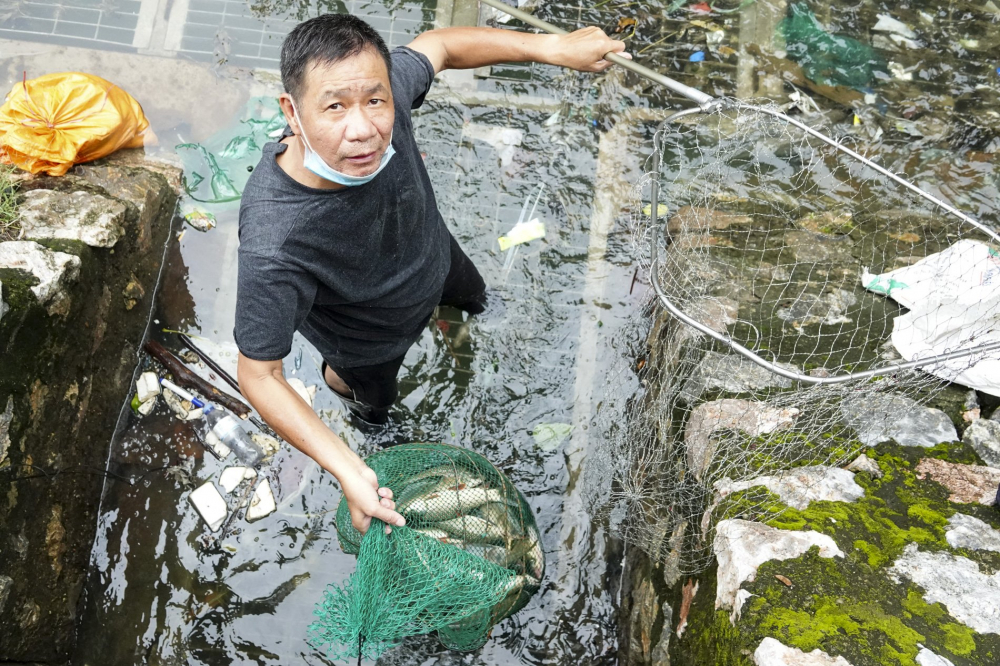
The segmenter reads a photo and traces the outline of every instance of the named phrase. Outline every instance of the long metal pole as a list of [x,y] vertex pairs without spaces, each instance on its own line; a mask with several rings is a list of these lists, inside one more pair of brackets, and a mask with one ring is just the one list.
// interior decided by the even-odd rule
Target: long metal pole
[[[693,101],[703,108],[708,106],[715,101],[713,97],[663,75],[618,54],[610,52],[604,55],[604,59],[663,86]],[[525,23],[549,33],[559,35],[568,34],[568,31],[551,24],[523,11],[510,6],[499,0],[481,0],[479,1]]]

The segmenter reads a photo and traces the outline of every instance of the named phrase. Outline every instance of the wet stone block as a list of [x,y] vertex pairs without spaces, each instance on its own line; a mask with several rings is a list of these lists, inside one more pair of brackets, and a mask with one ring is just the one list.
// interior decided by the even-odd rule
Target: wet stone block
[[50,239],[77,240],[93,247],[113,247],[124,233],[123,226],[126,209],[124,204],[103,196],[86,192],[63,192],[40,189],[27,192],[20,208],[22,226],[25,238],[37,240]]
[[856,262],[852,255],[852,244],[848,238],[831,237],[824,234],[818,234],[807,231],[790,231],[785,233],[785,244],[797,263],[835,263],[835,264]]

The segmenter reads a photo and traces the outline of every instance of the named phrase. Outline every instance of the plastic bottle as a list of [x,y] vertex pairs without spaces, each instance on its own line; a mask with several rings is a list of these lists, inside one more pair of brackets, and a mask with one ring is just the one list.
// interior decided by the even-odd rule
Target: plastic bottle
[[264,452],[251,438],[241,425],[238,418],[213,404],[209,404],[204,408],[203,417],[204,427],[202,435],[208,448],[222,459],[231,451],[246,465],[255,466],[264,458]]

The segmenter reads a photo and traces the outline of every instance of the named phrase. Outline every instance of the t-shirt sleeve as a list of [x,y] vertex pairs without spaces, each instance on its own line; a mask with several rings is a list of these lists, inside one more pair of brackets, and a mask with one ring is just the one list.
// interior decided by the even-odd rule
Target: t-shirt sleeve
[[391,84],[395,104],[404,108],[416,109],[421,106],[434,78],[434,69],[428,58],[423,54],[406,47],[398,47],[389,54],[392,60],[392,77]]
[[238,275],[236,317],[234,339],[241,353],[252,360],[268,361],[282,359],[290,353],[294,332],[302,323],[311,309],[317,289],[316,280],[305,272],[276,258],[245,252],[241,249],[238,259]]

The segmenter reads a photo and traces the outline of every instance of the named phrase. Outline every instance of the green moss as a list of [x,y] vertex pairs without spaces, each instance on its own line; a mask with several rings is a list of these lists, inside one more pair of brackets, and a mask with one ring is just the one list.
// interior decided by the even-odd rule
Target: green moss
[[976,649],[975,633],[971,628],[961,624],[948,621],[949,615],[941,603],[928,604],[921,595],[914,589],[910,589],[902,603],[904,611],[904,617],[908,619],[914,616],[924,619],[929,626],[936,627],[946,648],[954,654],[963,656],[971,654]]
[[[783,529],[814,530],[831,536],[845,554],[843,558],[822,558],[816,548],[794,560],[765,562],[758,571],[755,580],[742,586],[753,595],[744,607],[737,636],[728,638],[749,654],[767,635],[807,652],[816,649],[844,657],[852,664],[913,666],[921,644],[955,663],[982,666],[995,664],[1000,653],[1000,635],[977,635],[972,629],[954,620],[942,604],[929,604],[923,597],[923,590],[906,581],[896,582],[885,572],[909,543],[917,543],[921,550],[952,550],[944,538],[948,520],[957,511],[972,514],[996,526],[996,516],[971,505],[955,505],[948,501],[948,491],[930,479],[917,479],[914,469],[921,458],[928,456],[969,463],[979,462],[970,448],[957,442],[928,449],[905,448],[889,442],[868,452],[883,472],[881,479],[862,472],[854,477],[866,494],[854,503],[813,502],[803,511],[784,506],[778,497],[761,487],[730,495],[716,511],[717,519],[738,517],[761,520]],[[989,571],[997,563],[993,553],[958,551]],[[790,588],[776,578],[792,581]],[[714,663],[708,660],[682,663]]]
[[26,271],[16,269],[0,268],[0,283],[2,283],[2,298],[14,311],[27,309],[37,304],[37,299],[30,288],[39,284],[38,278]]
[[69,239],[36,239],[35,242],[51,250],[65,253],[80,257],[82,257],[90,252],[91,248],[85,243],[81,241]]

